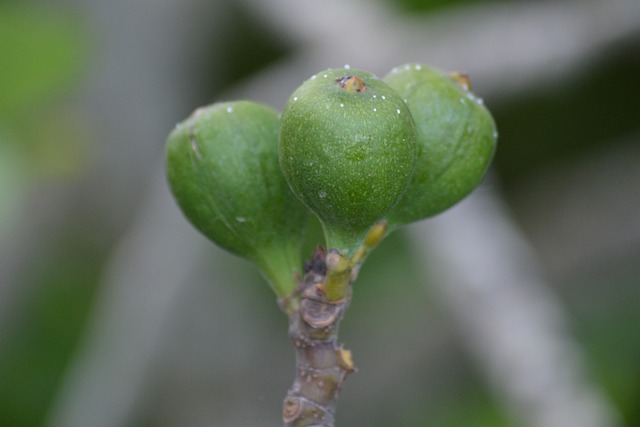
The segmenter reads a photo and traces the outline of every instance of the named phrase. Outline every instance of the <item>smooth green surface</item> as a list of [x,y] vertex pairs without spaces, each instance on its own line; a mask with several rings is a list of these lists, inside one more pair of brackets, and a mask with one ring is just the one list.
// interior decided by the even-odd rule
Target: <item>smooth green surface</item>
[[220,246],[257,264],[279,295],[288,294],[295,285],[291,275],[294,270],[300,270],[301,264],[300,246],[306,218],[306,210],[291,192],[279,168],[277,151],[279,123],[278,113],[269,107],[247,101],[216,104],[196,110],[189,119],[177,126],[168,139],[167,150],[167,173],[172,192],[189,221],[206,236]]
[[491,115],[481,100],[463,88],[447,75],[436,69],[416,64],[408,64],[394,69],[384,80],[405,99],[416,123],[418,138],[418,158],[412,179],[402,198],[387,216],[391,229],[438,214],[461,200],[480,184],[491,161],[495,150],[497,135],[495,124]]
[[[412,174],[416,155],[415,126],[410,113],[403,101],[389,86],[372,74],[355,70],[334,69],[320,72],[302,84],[290,97],[283,112],[280,145],[280,160],[283,172],[296,195],[318,216],[324,227],[328,246],[351,254],[371,225],[383,217],[401,196]],[[361,92],[350,92],[342,88],[336,80],[349,75],[360,76],[367,88]]]

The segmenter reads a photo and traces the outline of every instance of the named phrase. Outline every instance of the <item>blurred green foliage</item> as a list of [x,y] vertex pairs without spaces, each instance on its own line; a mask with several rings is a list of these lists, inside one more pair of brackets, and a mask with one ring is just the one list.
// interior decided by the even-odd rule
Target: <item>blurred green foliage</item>
[[[81,119],[77,113],[60,105],[59,100],[76,84],[86,60],[86,35],[76,21],[61,10],[34,7],[17,2],[1,2],[0,8],[0,238],[6,237],[11,231],[25,200],[35,186],[46,185],[51,177],[76,173],[87,155]],[[59,384],[59,380],[73,352],[89,310],[89,302],[94,291],[99,264],[84,244],[77,246],[73,239],[89,236],[63,232],[56,253],[32,261],[25,286],[35,291],[26,295],[28,300],[20,309],[18,317],[12,317],[0,344],[0,425],[21,427],[39,426]]]
[[512,1],[514,0],[384,0],[398,7],[402,10],[409,13],[425,13],[462,6],[470,6],[475,4],[492,3]]
[[2,63],[0,73],[0,121],[19,114],[60,94],[73,83],[84,60],[85,38],[76,22],[64,14],[54,10],[25,6],[18,3],[0,3],[0,51],[2,55]]
[[87,242],[78,239],[84,237],[68,234],[67,241],[61,240],[59,250],[45,259],[37,260],[32,267],[33,273],[30,278],[36,291],[29,296],[29,301],[18,317],[13,319],[8,336],[4,336],[0,358],[0,425],[18,427],[40,426],[58,388],[64,372],[76,348],[90,310],[104,253],[98,247],[93,251],[88,250]]
[[86,59],[86,36],[76,21],[60,11],[52,9],[38,8],[14,2],[0,3],[0,116],[0,238],[5,233],[18,209],[23,197],[38,178],[72,173],[78,170],[86,157],[85,143],[82,139],[81,122],[75,115],[61,108],[57,102],[64,93],[76,83]]
[[203,66],[210,76],[214,76],[202,88],[202,92],[205,96],[202,101],[202,105],[211,103],[219,99],[211,98],[224,89],[240,82],[254,73],[289,54],[291,46],[272,29],[264,26],[262,22],[256,21],[251,15],[244,5],[232,2],[228,6],[228,15],[224,24],[224,42],[221,47],[214,43],[217,48],[210,51],[206,62]]
[[545,89],[524,94],[514,103],[491,105],[500,131],[499,149],[496,153],[495,166],[508,190],[519,183],[521,178],[554,160],[571,162],[596,148],[606,148],[612,141],[629,136],[638,131],[640,120],[640,106],[636,94],[640,94],[640,56],[631,52],[637,51],[638,46],[628,45],[612,50],[594,66],[559,86],[551,85]]
[[[495,402],[491,400],[486,386],[480,378],[474,378],[473,373],[463,372],[470,376],[468,383],[460,384],[454,390],[446,390],[441,396],[422,396],[420,401],[415,402],[414,412],[410,412],[408,419],[397,424],[407,427],[519,427],[511,423]],[[435,403],[427,407],[423,404],[427,400]]]
[[605,277],[593,277],[585,282],[565,284],[563,295],[565,303],[571,313],[576,335],[587,350],[589,372],[606,391],[621,412],[625,426],[640,426],[640,339],[640,329],[635,325],[640,325],[640,310],[638,310],[638,285],[640,281],[640,269],[637,265],[631,268],[622,266],[616,271]]
[[23,158],[21,154],[14,143],[9,141],[9,136],[0,129],[0,238],[8,232],[10,221],[16,214],[17,208],[23,194],[25,193],[27,184],[27,178],[24,172]]

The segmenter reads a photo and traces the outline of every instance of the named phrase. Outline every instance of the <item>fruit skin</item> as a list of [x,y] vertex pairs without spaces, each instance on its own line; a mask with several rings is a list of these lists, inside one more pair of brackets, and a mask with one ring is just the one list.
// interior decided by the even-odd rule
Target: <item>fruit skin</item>
[[324,227],[328,247],[337,249],[351,256],[367,231],[376,221],[380,220],[402,195],[413,172],[416,155],[416,131],[412,116],[402,99],[384,82],[370,73],[355,70],[331,69],[319,73],[307,80],[291,95],[282,114],[279,152],[282,170],[293,191],[307,207],[317,215]]
[[196,110],[188,119],[178,125],[169,136],[166,148],[166,163],[169,185],[184,214],[195,227],[215,243],[229,251],[249,259],[257,264],[279,295],[289,294],[295,285],[292,276],[294,270],[299,270],[301,265],[300,244],[306,221],[306,209],[291,192],[280,170],[277,151],[280,120],[276,111],[266,106],[248,101],[215,104]]
[[413,177],[402,198],[386,217],[391,229],[438,214],[461,200],[480,184],[493,157],[497,140],[497,132],[493,118],[481,100],[472,94],[463,83],[437,69],[417,64],[408,64],[394,69],[384,79],[407,103],[416,123],[418,138],[418,156]]

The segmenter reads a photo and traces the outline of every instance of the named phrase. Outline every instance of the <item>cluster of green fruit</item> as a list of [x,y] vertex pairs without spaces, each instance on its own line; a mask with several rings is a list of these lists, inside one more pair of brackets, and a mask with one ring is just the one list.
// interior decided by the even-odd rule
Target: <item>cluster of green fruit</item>
[[334,276],[339,283],[328,299],[341,299],[350,272],[385,235],[401,226],[438,214],[461,200],[480,183],[493,156],[497,135],[494,121],[480,98],[474,96],[464,75],[450,74],[425,66],[410,64],[395,68],[382,80],[370,73],[346,68],[322,71],[304,82],[290,97],[281,116],[269,107],[249,101],[218,103],[197,110],[170,134],[167,147],[167,173],[171,189],[186,217],[205,235],[223,248],[247,258],[257,265],[280,297],[285,297],[295,290],[296,280],[293,273],[302,267],[300,248],[309,210],[321,221],[326,236],[328,281]]

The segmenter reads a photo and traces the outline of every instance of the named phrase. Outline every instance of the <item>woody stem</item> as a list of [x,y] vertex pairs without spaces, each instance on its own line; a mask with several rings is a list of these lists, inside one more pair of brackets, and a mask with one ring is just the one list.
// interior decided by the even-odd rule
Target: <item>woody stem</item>
[[318,247],[304,278],[299,285],[299,301],[298,310],[289,313],[289,334],[296,351],[296,377],[283,402],[283,418],[285,427],[333,427],[338,395],[347,376],[355,370],[349,351],[341,347],[337,341],[338,326],[350,301],[350,291],[346,298],[336,301],[328,300],[323,289],[326,277],[325,251]]

